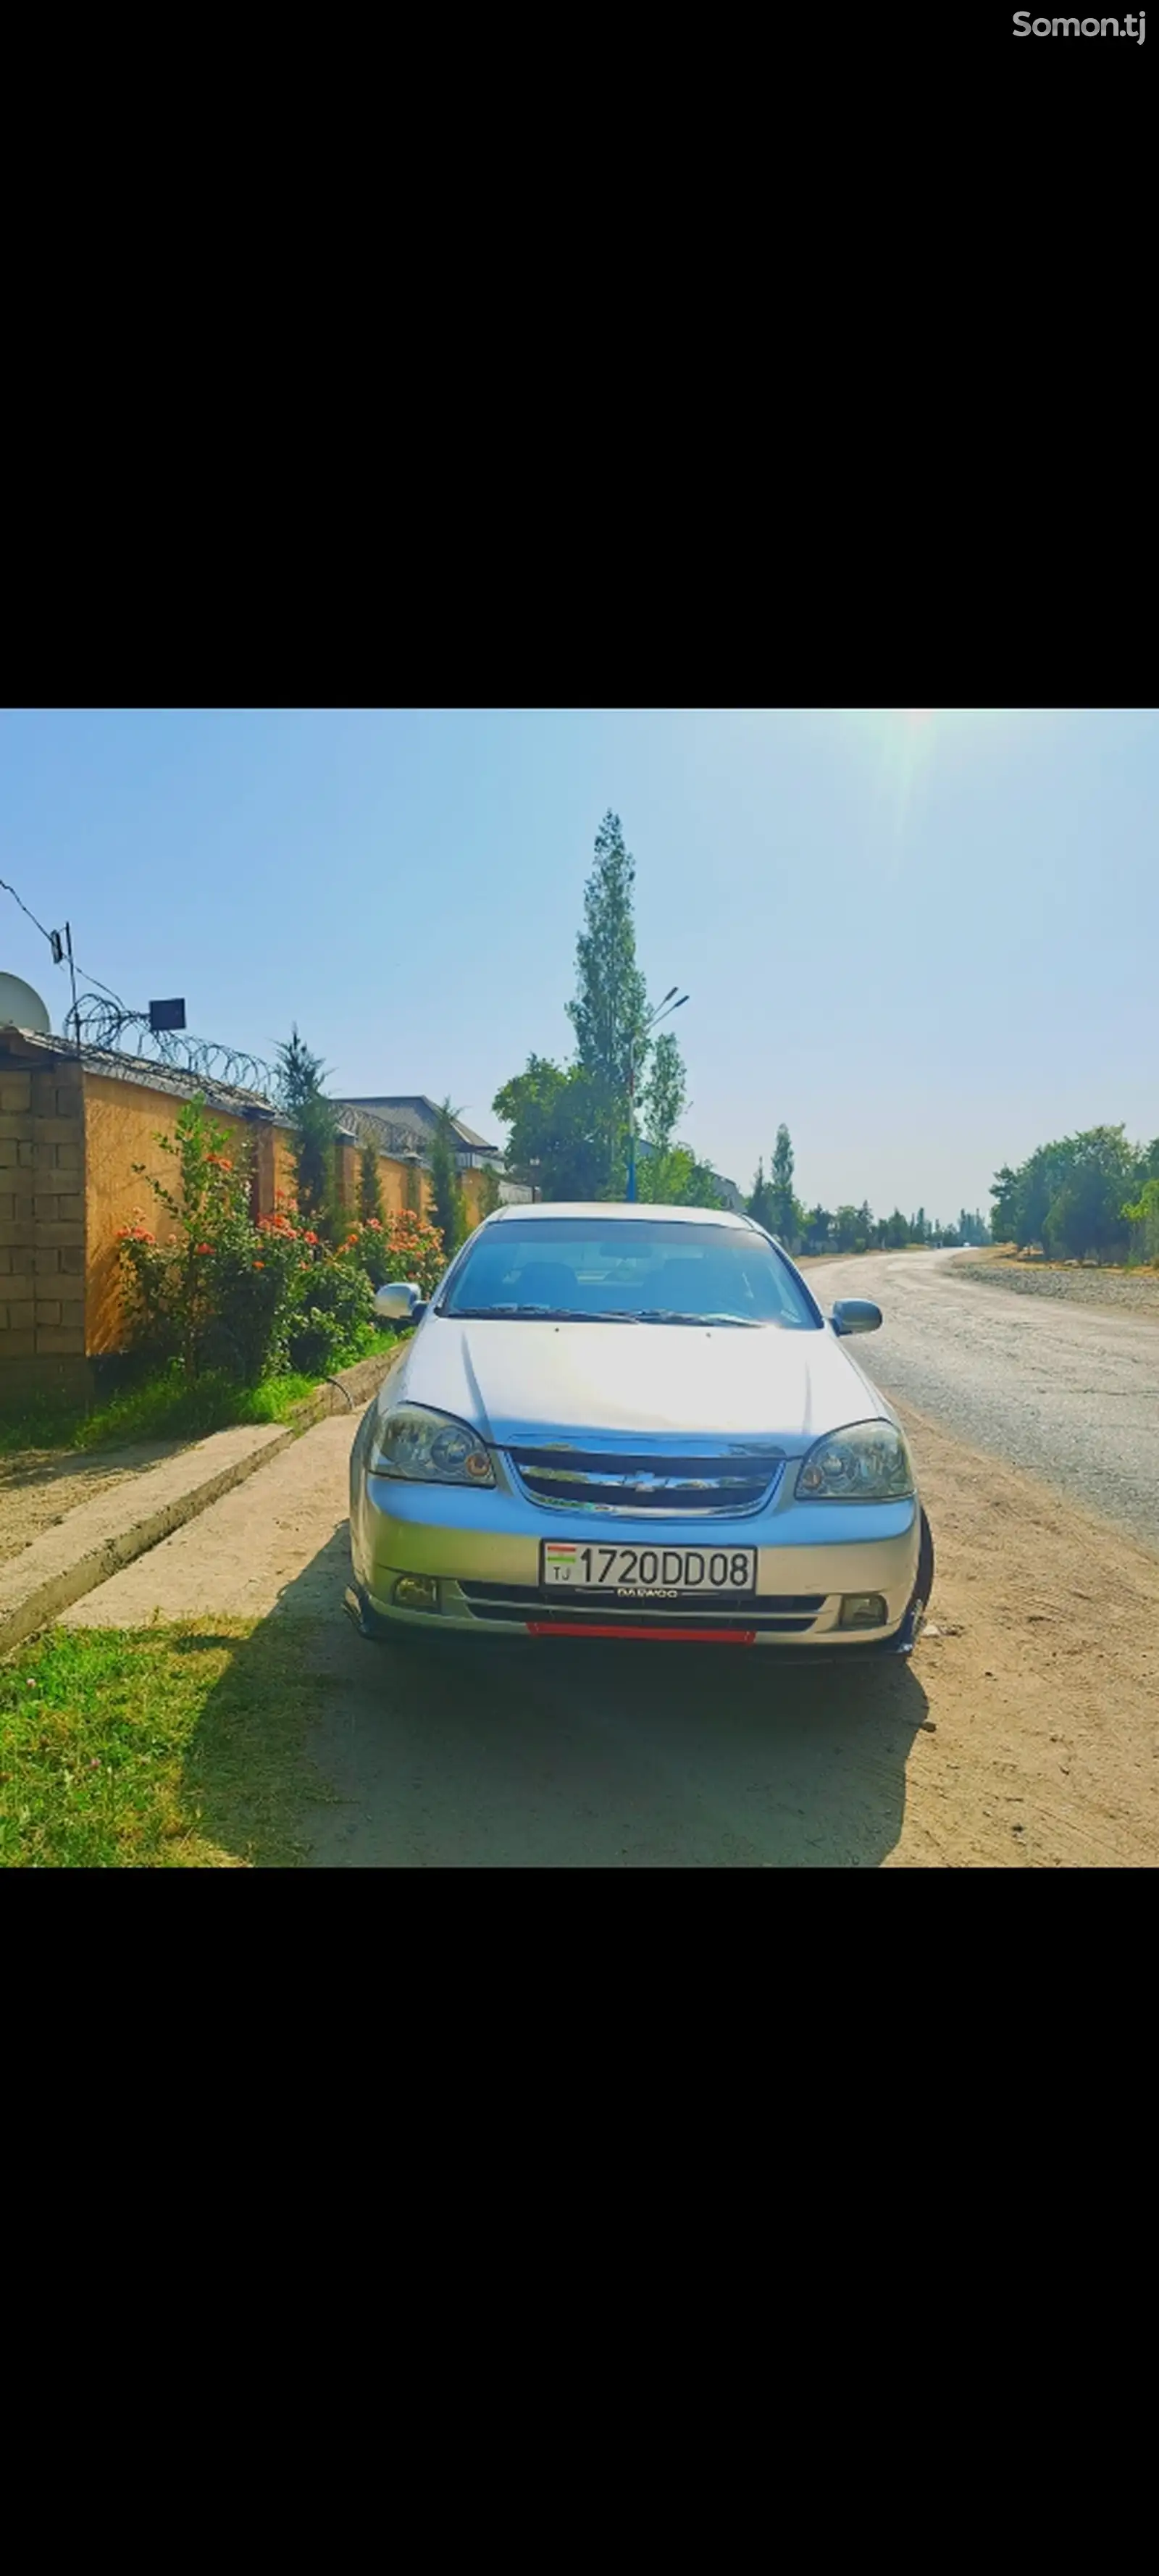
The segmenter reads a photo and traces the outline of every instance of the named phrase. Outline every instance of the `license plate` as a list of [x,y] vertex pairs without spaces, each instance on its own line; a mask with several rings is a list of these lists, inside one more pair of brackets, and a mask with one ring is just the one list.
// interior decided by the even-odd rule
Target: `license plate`
[[756,1549],[657,1547],[541,1541],[541,1588],[551,1594],[562,1588],[628,1598],[670,1598],[689,1595],[752,1595],[756,1589],[757,1555]]

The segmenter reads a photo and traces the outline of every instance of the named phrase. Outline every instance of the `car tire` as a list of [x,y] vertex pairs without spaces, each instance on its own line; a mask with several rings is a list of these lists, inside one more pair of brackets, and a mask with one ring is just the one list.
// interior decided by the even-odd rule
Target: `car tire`
[[353,1584],[347,1587],[344,1597],[344,1608],[364,1641],[380,1645],[393,1645],[397,1643],[397,1632],[372,1609],[360,1587]]
[[920,1518],[919,1561],[916,1580],[910,1606],[910,1616],[928,1613],[935,1571],[935,1548],[929,1520],[923,1507]]

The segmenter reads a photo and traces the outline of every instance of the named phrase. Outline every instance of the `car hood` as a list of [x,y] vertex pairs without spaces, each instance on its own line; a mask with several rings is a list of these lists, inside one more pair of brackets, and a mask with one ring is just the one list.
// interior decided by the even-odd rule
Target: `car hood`
[[422,1323],[403,1365],[383,1392],[388,1407],[406,1399],[442,1409],[476,1426],[499,1447],[576,1434],[631,1435],[646,1443],[692,1437],[779,1437],[793,1450],[850,1421],[894,1414],[831,1331],[517,1321],[460,1322],[432,1314]]

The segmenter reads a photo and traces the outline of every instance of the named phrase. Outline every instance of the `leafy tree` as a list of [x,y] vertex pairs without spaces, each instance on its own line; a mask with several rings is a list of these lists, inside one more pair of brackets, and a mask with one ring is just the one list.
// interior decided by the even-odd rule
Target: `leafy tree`
[[1137,1202],[1125,1205],[1123,1212],[1132,1229],[1132,1248],[1137,1258],[1147,1263],[1159,1263],[1159,1172],[1144,1182]]
[[778,1128],[770,1175],[770,1186],[774,1216],[772,1231],[791,1251],[797,1240],[797,1204],[793,1190],[794,1158],[788,1127],[783,1123]]
[[662,1155],[667,1153],[687,1104],[687,1086],[685,1069],[679,1045],[673,1032],[664,1030],[654,1042],[650,1072],[642,1095],[644,1133],[656,1153]]
[[693,1205],[718,1209],[724,1202],[715,1176],[708,1165],[700,1160],[689,1146],[676,1144],[661,1155],[648,1150],[640,1156],[637,1175],[638,1195],[642,1202],[664,1205]]
[[610,1196],[621,1179],[629,1084],[634,1051],[636,1084],[641,1085],[648,1053],[643,1027],[648,1014],[645,980],[637,964],[633,912],[634,862],[626,848],[619,818],[608,810],[596,835],[594,861],[584,892],[584,926],[577,941],[577,992],[567,1008],[575,1032],[578,1064],[590,1080],[589,1111],[595,1109],[604,1158],[603,1187]]
[[836,1239],[835,1248],[840,1253],[860,1253],[868,1249],[873,1220],[866,1205],[860,1210],[850,1205],[838,1206],[834,1222]]
[[338,1190],[336,1138],[333,1111],[322,1090],[327,1068],[305,1043],[294,1025],[290,1040],[278,1046],[278,1087],[280,1103],[293,1125],[294,1139],[292,1150],[297,1207],[308,1224],[333,1242],[343,1225]]
[[774,1193],[771,1184],[764,1176],[763,1157],[759,1159],[752,1192],[747,1202],[747,1213],[768,1232],[772,1233],[776,1231],[775,1217],[776,1213]]
[[463,1240],[468,1229],[465,1203],[456,1160],[456,1143],[449,1098],[441,1106],[430,1156],[432,1191],[431,1219],[441,1235],[445,1254],[448,1262]]
[[1077,1165],[1066,1177],[1048,1210],[1043,1229],[1044,1246],[1049,1254],[1081,1259],[1085,1256],[1097,1256],[1113,1247],[1125,1246],[1127,1226],[1122,1216],[1121,1182],[1118,1192],[1107,1174],[1090,1163]]
[[293,1025],[290,1040],[279,1045],[277,1051],[277,1084],[279,1103],[289,1117],[293,1118],[302,1105],[316,1096],[321,1090],[327,1071],[322,1059],[309,1048]]
[[992,1242],[997,1243],[1016,1241],[1019,1213],[1020,1173],[1010,1167],[1001,1167],[990,1190],[994,1203],[992,1211],[990,1229]]
[[1038,1147],[1016,1171],[1003,1166],[991,1188],[995,1205],[991,1231],[995,1240],[1013,1240],[1021,1249],[1040,1244],[1049,1252],[1079,1257],[1088,1252],[1102,1259],[1121,1253],[1126,1243],[1125,1203],[1143,1180],[1147,1158],[1127,1141],[1123,1126],[1103,1126]]
[[688,1158],[687,1173],[678,1195],[673,1203],[699,1206],[708,1209],[718,1209],[726,1205],[716,1177],[711,1167],[685,1147],[678,1147],[677,1153]]
[[886,1221],[881,1228],[883,1246],[887,1249],[902,1249],[907,1247],[910,1237],[910,1231],[908,1221],[900,1210],[896,1209]]
[[807,1212],[803,1229],[803,1250],[809,1254],[824,1254],[833,1248],[835,1237],[835,1219],[831,1212],[819,1204]]
[[365,1221],[376,1218],[382,1224],[384,1215],[377,1148],[367,1141],[361,1148],[359,1166],[359,1215]]
[[480,1174],[479,1194],[478,1203],[481,1220],[494,1213],[501,1203],[499,1176],[491,1165],[485,1165]]
[[606,1182],[606,1128],[602,1117],[603,1097],[600,1085],[580,1066],[565,1070],[551,1060],[531,1054],[523,1074],[513,1077],[493,1098],[494,1113],[509,1127],[507,1169],[519,1182],[538,1188],[545,1199],[592,1201],[603,1194]]

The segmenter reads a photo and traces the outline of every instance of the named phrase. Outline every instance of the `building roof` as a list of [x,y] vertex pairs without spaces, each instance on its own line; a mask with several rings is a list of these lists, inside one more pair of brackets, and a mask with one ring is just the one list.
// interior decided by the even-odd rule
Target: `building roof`
[[397,1157],[406,1157],[414,1153],[420,1160],[426,1160],[430,1137],[416,1122],[397,1119],[375,1108],[344,1100],[332,1104],[340,1121],[353,1130],[360,1141],[373,1143],[379,1151]]
[[[425,1133],[434,1133],[441,1113],[439,1106],[426,1095],[376,1095],[372,1096],[352,1096],[346,1105],[353,1108],[387,1115],[410,1116]],[[502,1150],[476,1133],[459,1118],[451,1118],[453,1132],[464,1147],[483,1152],[497,1154]]]
[[73,1063],[79,1059],[84,1071],[130,1082],[184,1099],[203,1097],[209,1106],[242,1115],[259,1115],[280,1125],[289,1124],[265,1094],[159,1059],[132,1055],[83,1043],[78,1050],[74,1043],[59,1037],[9,1027],[0,1029],[0,1044],[15,1037],[31,1053]]

